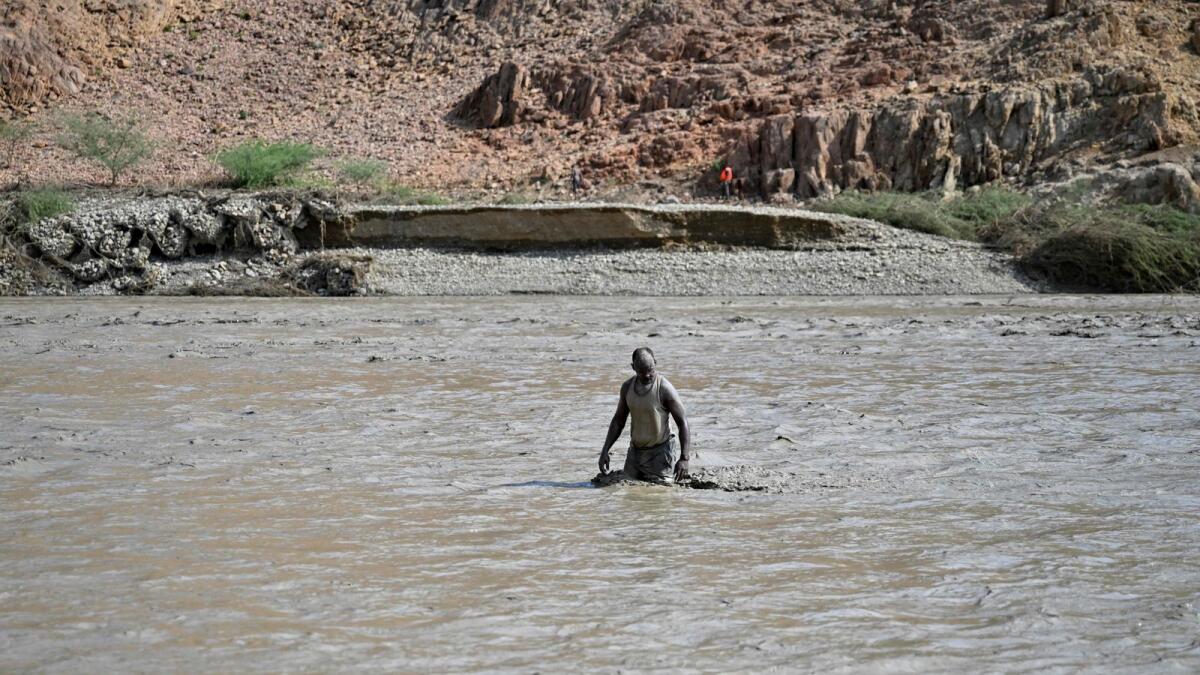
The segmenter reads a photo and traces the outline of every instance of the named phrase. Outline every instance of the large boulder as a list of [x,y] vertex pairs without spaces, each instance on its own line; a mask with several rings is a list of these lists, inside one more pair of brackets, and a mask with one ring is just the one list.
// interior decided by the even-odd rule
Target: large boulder
[[487,77],[479,87],[460,102],[454,111],[454,116],[482,127],[492,127],[507,126],[519,123],[526,105],[525,98],[531,83],[528,70],[512,62],[506,62],[500,68],[498,72]]
[[486,128],[503,127],[518,124],[528,118],[534,121],[545,120],[547,110],[558,111],[575,120],[584,121],[598,117],[611,108],[613,102],[619,97],[630,99],[640,94],[633,82],[616,86],[609,77],[583,67],[573,66],[547,66],[534,70],[512,62],[505,62],[497,72],[485,78],[482,84],[460,101],[452,112],[454,117],[473,125]]
[[1191,213],[1200,213],[1200,184],[1196,181],[1200,174],[1200,161],[1194,165],[1194,172],[1180,163],[1164,162],[1164,163],[1119,170],[1097,176],[1097,182],[1102,187],[1111,186],[1108,191],[1119,200],[1131,203],[1156,204],[1167,204]]

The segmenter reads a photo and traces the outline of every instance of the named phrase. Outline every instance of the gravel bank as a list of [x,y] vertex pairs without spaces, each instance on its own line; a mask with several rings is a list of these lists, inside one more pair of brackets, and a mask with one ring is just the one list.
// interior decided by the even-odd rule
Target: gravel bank
[[885,253],[874,251],[662,251],[654,250],[573,252],[551,251],[510,254],[490,254],[413,249],[397,250],[355,250],[377,259],[368,281],[373,292],[391,295],[494,295],[521,293],[596,295],[702,296],[711,295],[829,295],[914,294],[919,295],[1025,293],[1039,292],[1036,285],[1020,276],[1005,256],[957,244],[925,249]]
[[[553,249],[500,253],[434,248],[342,248],[336,253],[373,258],[365,289],[366,294],[395,296],[543,294],[681,296],[777,295],[961,295],[1007,293],[1036,293],[1047,289],[1021,275],[1008,254],[969,243],[901,230],[869,221],[846,219],[847,235],[835,241],[817,242],[802,250],[676,248],[617,250],[604,249],[572,250]],[[156,292],[171,293],[196,284],[225,286],[278,275],[282,267],[259,257],[246,260],[214,258],[153,263],[159,283]]]
[[376,260],[368,280],[372,292],[393,295],[494,295],[514,293],[542,293],[593,295],[710,296],[735,295],[847,295],[1035,293],[1044,289],[1018,272],[1010,255],[973,244],[910,232],[867,221],[855,220],[849,234],[833,242],[816,243],[802,250],[734,249],[727,250],[659,249],[569,251],[551,250],[498,254],[428,249],[353,249],[353,253],[371,255]]

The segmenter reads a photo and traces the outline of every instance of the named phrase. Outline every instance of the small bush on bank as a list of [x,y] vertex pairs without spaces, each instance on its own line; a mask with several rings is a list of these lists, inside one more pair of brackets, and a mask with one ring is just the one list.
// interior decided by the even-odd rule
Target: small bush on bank
[[958,239],[974,239],[974,228],[970,223],[947,212],[946,208],[931,195],[888,192],[870,193],[846,191],[831,199],[817,202],[811,206],[816,210],[879,221],[901,228]]
[[58,144],[78,157],[99,164],[109,172],[110,185],[115,185],[122,174],[138,165],[153,153],[153,143],[132,118],[122,119],[109,119],[97,113],[90,113],[85,115],[66,116],[62,122],[63,130],[58,139]]
[[76,207],[70,195],[62,191],[54,189],[38,189],[19,193],[14,200],[17,210],[16,216],[20,222],[30,224],[36,223],[44,219],[71,212]]
[[947,214],[961,221],[969,224],[974,234],[981,228],[993,223],[1005,221],[1033,204],[1034,200],[1026,194],[1001,187],[985,187],[974,192],[967,192],[940,204],[941,209]]
[[890,192],[868,193],[852,191],[843,192],[832,199],[817,202],[812,205],[815,210],[874,220],[902,228],[951,238],[971,240],[979,238],[980,230],[1011,218],[1023,209],[1032,205],[1033,200],[1025,194],[1004,188],[990,187],[973,192],[968,192],[944,201],[937,193],[910,194]]
[[17,149],[33,135],[34,128],[29,122],[0,120],[0,156],[3,160],[2,168],[12,168]]
[[319,151],[310,144],[286,141],[269,143],[262,140],[252,140],[218,153],[215,157],[215,162],[224,169],[230,177],[234,187],[257,188],[279,185],[287,177],[299,171],[320,155]]
[[379,186],[386,178],[389,166],[387,162],[371,159],[351,159],[341,163],[338,170],[338,176],[341,182],[352,184],[360,188]]

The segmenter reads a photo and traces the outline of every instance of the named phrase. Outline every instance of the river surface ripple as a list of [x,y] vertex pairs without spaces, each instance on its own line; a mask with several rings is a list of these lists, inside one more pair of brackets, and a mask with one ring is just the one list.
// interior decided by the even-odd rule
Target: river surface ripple
[[[0,671],[490,671],[737,670],[1197,672],[1200,664],[1200,300],[1191,297],[980,297],[976,298],[722,298],[676,299],[536,297],[336,301],[198,299],[0,300]],[[651,345],[689,408],[700,465],[756,464],[797,473],[807,487],[786,494],[730,493],[644,486],[586,487],[633,347]]]

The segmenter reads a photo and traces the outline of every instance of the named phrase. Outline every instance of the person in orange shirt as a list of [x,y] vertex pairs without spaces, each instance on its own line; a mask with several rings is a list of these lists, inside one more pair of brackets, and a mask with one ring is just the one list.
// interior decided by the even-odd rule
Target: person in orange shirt
[[732,167],[725,165],[720,174],[720,181],[722,185],[724,196],[728,200],[731,196],[731,190],[734,177]]

